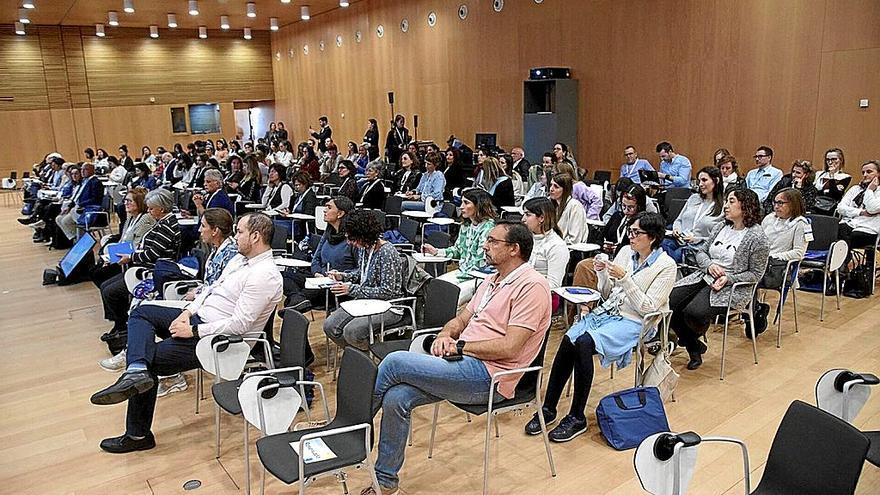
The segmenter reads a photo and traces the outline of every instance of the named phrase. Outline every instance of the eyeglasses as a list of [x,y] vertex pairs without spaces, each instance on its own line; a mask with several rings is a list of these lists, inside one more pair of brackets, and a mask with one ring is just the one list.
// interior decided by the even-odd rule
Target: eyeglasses
[[781,206],[786,204],[790,202],[788,201],[774,200],[773,203],[776,206]]
[[637,154],[634,152],[627,152],[623,154],[626,156],[631,156]]
[[490,236],[486,238],[486,244],[493,245],[497,243],[514,244],[516,243],[510,241],[499,239]]
[[759,155],[757,154],[753,156],[755,157],[753,158],[758,159],[767,157],[770,155]]
[[634,238],[647,233],[646,231],[641,230],[633,228],[629,228],[627,232],[628,237],[630,238]]
[[841,160],[837,157],[832,157],[834,158],[826,158],[825,161],[828,162],[833,162]]

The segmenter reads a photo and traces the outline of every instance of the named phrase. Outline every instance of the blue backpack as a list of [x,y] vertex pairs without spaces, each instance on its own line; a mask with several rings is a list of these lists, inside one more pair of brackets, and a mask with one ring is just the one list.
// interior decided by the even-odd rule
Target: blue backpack
[[596,411],[597,420],[601,431],[607,442],[617,450],[625,450],[637,447],[645,438],[656,433],[669,431],[669,427],[659,390],[655,387],[637,387],[620,391],[601,398]]

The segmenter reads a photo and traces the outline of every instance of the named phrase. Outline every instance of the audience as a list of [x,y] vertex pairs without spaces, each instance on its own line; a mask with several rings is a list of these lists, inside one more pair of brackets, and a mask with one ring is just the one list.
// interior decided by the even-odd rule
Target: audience
[[293,194],[293,190],[286,181],[286,170],[281,164],[274,164],[269,168],[268,179],[268,186],[262,196],[261,202],[264,209],[281,210],[285,210],[290,207]]
[[689,159],[683,155],[677,154],[669,142],[663,141],[657,145],[655,149],[660,159],[660,170],[658,173],[658,178],[670,187],[689,187],[692,167]]
[[725,155],[718,159],[718,167],[721,172],[723,179],[725,198],[732,190],[746,187],[745,184],[745,178],[739,176],[738,169],[738,165],[735,157],[731,155]]
[[[395,493],[400,482],[398,474],[404,462],[404,454],[410,430],[411,415],[413,408],[445,400],[469,404],[486,404],[491,399],[512,398],[521,375],[501,376],[496,390],[490,390],[492,375],[501,371],[529,366],[540,350],[550,323],[550,294],[547,281],[528,264],[532,248],[532,236],[522,224],[501,222],[492,229],[483,246],[486,259],[498,272],[483,283],[470,303],[445,325],[432,344],[431,356],[412,352],[392,352],[380,363],[372,407],[383,410],[375,470],[382,493]],[[457,354],[463,357],[453,362],[436,358]]]
[[412,140],[408,130],[405,126],[405,117],[397,113],[394,118],[392,123],[392,127],[389,131],[386,137],[385,153],[389,164],[398,164],[404,151],[406,151],[407,146]]
[[[96,167],[90,163],[84,163],[81,168],[82,180],[74,189],[70,200],[62,206],[60,214],[56,217],[55,222],[66,240],[71,242],[76,238],[77,230],[77,221],[82,213],[99,209],[103,201],[103,186],[94,175]],[[62,236],[57,235],[52,239],[60,245],[64,244]]]
[[477,188],[467,189],[463,194],[460,211],[462,219],[462,225],[454,245],[447,248],[437,248],[428,243],[423,243],[423,250],[426,254],[452,258],[458,260],[458,269],[446,273],[437,278],[458,285],[460,290],[458,302],[459,306],[469,301],[476,290],[477,283],[470,272],[482,268],[486,265],[483,246],[487,237],[494,226],[497,216],[496,211],[487,192]]
[[[311,177],[306,173],[301,171],[296,173],[293,178],[294,191],[295,195],[290,202],[290,206],[283,207],[287,212],[300,214],[313,215],[318,204],[318,199],[312,187]],[[308,221],[300,220],[293,220],[294,239],[300,240],[304,237],[305,233],[304,227]]]
[[562,233],[562,237],[566,244],[572,244],[585,242],[589,231],[586,221],[587,217],[583,205],[572,197],[573,178],[564,172],[553,176],[549,189],[549,197],[556,205],[558,217],[558,225]]
[[426,171],[421,175],[417,186],[414,190],[406,192],[405,199],[402,203],[401,207],[403,211],[419,210],[424,211],[426,206],[425,202],[429,198],[436,202],[442,202],[446,185],[444,174],[438,169],[441,164],[443,159],[439,153],[432,152],[427,155],[425,159]]
[[385,184],[381,179],[382,171],[382,166],[378,163],[370,163],[367,167],[365,175],[365,182],[363,185],[359,200],[363,207],[367,209],[383,209],[386,199]]
[[816,175],[814,185],[817,190],[816,203],[811,211],[816,214],[833,216],[836,211],[837,205],[843,197],[852,180],[851,176],[844,172],[845,159],[843,151],[838,148],[832,148],[825,152],[824,171]]
[[812,163],[806,160],[795,160],[791,166],[791,172],[783,176],[774,186],[762,204],[764,212],[769,212],[773,211],[773,202],[778,192],[784,189],[793,188],[800,192],[806,211],[812,212],[815,205],[818,192],[817,191],[814,184],[815,178]]
[[121,436],[103,440],[100,445],[103,450],[113,453],[124,453],[155,448],[155,440],[151,427],[155,407],[157,378],[200,367],[194,351],[200,338],[218,335],[259,335],[282,297],[282,281],[274,262],[270,245],[274,229],[271,219],[263,214],[257,213],[243,216],[238,222],[236,237],[239,254],[229,264],[219,279],[183,309],[146,304],[138,306],[127,319],[128,335],[127,339],[126,370],[114,384],[94,394],[90,400],[95,405],[108,405],[128,401],[126,430]]
[[399,163],[401,168],[396,171],[392,177],[393,183],[392,192],[399,194],[404,194],[415,190],[420,181],[419,163],[417,155],[408,151],[406,151],[399,155]]
[[677,263],[683,263],[686,253],[693,253],[706,241],[715,227],[723,221],[722,212],[724,201],[721,171],[712,165],[700,170],[697,177],[698,183],[698,192],[690,196],[673,224],[673,233],[671,237],[664,239],[661,245],[666,253],[670,255]]
[[732,285],[739,282],[760,282],[767,265],[769,253],[769,240],[761,228],[761,206],[757,194],[750,189],[733,190],[727,197],[724,209],[725,222],[714,229],[708,240],[696,254],[697,270],[677,282],[670,295],[671,326],[678,338],[678,342],[687,349],[690,359],[686,369],[694,370],[700,367],[707,348],[699,339],[706,331],[716,316],[724,315],[730,298],[732,308],[743,308],[751,301],[752,287],[740,287],[731,295]]
[[639,157],[635,147],[630,145],[624,148],[625,163],[620,166],[620,177],[629,179],[636,184],[640,184],[641,182],[639,171],[643,170],[648,171],[654,171],[652,165],[646,160]]
[[513,182],[510,177],[506,174],[499,159],[494,156],[487,156],[482,163],[482,170],[477,182],[476,180],[474,185],[487,191],[491,198],[492,202],[496,209],[500,210],[504,206],[515,206],[515,195]]
[[[622,248],[615,257],[613,263],[597,260],[593,265],[604,302],[580,320],[565,333],[553,361],[542,411],[546,425],[555,422],[557,417],[556,407],[569,378],[574,373],[573,395],[569,412],[549,434],[550,441],[566,442],[587,431],[587,423],[585,411],[594,375],[593,355],[598,353],[602,367],[608,367],[615,363],[620,369],[629,365],[647,314],[668,308],[669,295],[675,282],[676,272],[675,262],[659,248],[665,233],[665,222],[658,213],[639,213],[627,231],[630,243]],[[538,435],[542,429],[536,412],[524,428],[528,435]]]
[[224,189],[223,188],[223,177],[221,171],[214,169],[210,169],[205,172],[204,177],[204,193],[201,192],[194,194],[192,200],[196,207],[196,211],[197,215],[202,215],[206,209],[213,208],[221,208],[227,210],[232,216],[235,212],[234,205]]
[[329,124],[328,117],[322,115],[319,119],[319,131],[315,131],[310,125],[309,130],[309,135],[313,137],[317,141],[320,152],[326,152],[327,148],[326,144],[328,140],[332,140],[332,130]]
[[756,192],[761,202],[765,200],[776,183],[779,182],[783,175],[781,171],[772,165],[773,152],[772,149],[766,146],[761,146],[756,151],[754,156],[756,167],[747,173],[745,183],[747,188]]
[[529,263],[542,275],[547,278],[550,290],[562,286],[569,260],[570,253],[562,237],[557,222],[557,216],[556,207],[550,199],[545,197],[540,197],[527,200],[523,205],[523,222],[533,234],[533,247]]
[[[462,162],[461,154],[459,150],[454,148],[450,148],[445,151],[445,159],[446,161],[444,173],[446,186],[444,193],[444,199],[451,200],[456,196],[455,191],[470,185],[466,178]],[[457,195],[460,196],[460,191]]]
[[[148,213],[145,198],[148,193],[144,188],[135,188],[126,193],[124,201],[126,212],[126,221],[120,225],[120,231],[118,235],[110,236],[106,242],[132,243],[132,246],[139,246],[148,232],[155,226],[156,219]],[[116,275],[122,273],[122,265],[117,261],[107,262],[100,260],[90,271],[90,276],[92,280],[99,289],[104,282]]]
[[[345,296],[355,299],[368,299],[391,300],[403,296],[403,265],[399,254],[392,244],[381,238],[382,229],[373,213],[361,210],[354,210],[350,215],[346,223],[345,237],[357,250],[357,267],[346,271],[330,270],[326,275],[337,281],[329,290],[337,297]],[[393,325],[401,321],[404,316],[403,310],[394,308],[372,317],[372,330],[369,317],[355,317],[339,307],[328,316],[323,325],[324,333],[340,347],[348,345],[364,350],[368,349],[371,339],[369,332],[378,330],[382,321],[386,325]]]

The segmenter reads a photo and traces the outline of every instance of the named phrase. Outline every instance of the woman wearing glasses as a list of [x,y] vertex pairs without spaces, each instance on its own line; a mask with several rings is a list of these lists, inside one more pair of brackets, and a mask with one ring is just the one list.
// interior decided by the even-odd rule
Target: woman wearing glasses
[[[645,315],[667,308],[676,273],[676,264],[659,246],[665,235],[665,222],[660,214],[653,213],[639,213],[626,231],[630,242],[620,250],[612,262],[598,260],[593,264],[599,283],[597,287],[606,301],[570,328],[563,337],[553,362],[542,413],[548,425],[557,419],[557,405],[569,376],[574,373],[573,396],[569,412],[549,434],[550,441],[566,442],[588,430],[585,409],[594,374],[593,355],[598,353],[602,367],[609,367],[613,362],[622,368],[630,363],[633,349],[638,343]],[[541,427],[536,413],[525,427],[526,435],[540,435]]]
[[[707,348],[699,339],[706,331],[714,317],[725,314],[733,284],[740,282],[759,282],[767,265],[769,253],[769,242],[760,224],[761,208],[757,193],[749,189],[733,190],[727,197],[724,209],[725,222],[714,229],[707,242],[695,254],[699,269],[677,282],[670,296],[670,308],[673,312],[670,325],[677,335],[679,343],[687,348],[690,359],[686,369],[694,370],[700,367]],[[744,308],[750,300],[752,292],[750,287],[738,287],[731,297],[731,308]]]
[[816,203],[813,209],[813,213],[832,216],[835,212],[838,204],[842,199],[852,180],[850,175],[844,172],[845,159],[843,151],[838,148],[832,148],[825,152],[824,171],[816,175],[814,185],[818,192]]

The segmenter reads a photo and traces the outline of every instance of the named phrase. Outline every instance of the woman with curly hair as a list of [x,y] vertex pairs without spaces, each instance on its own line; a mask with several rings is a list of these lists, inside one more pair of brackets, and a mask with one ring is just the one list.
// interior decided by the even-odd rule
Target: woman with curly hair
[[[725,314],[733,284],[740,282],[759,282],[764,274],[769,255],[769,242],[761,226],[761,206],[757,194],[749,189],[737,189],[728,194],[724,209],[725,221],[713,229],[708,240],[696,253],[696,259],[699,269],[676,283],[670,295],[671,327],[676,333],[679,343],[687,348],[690,359],[687,368],[692,371],[700,367],[707,348],[699,339],[708,329],[714,317]],[[743,308],[751,301],[752,287],[738,287],[732,296],[731,308]]]

